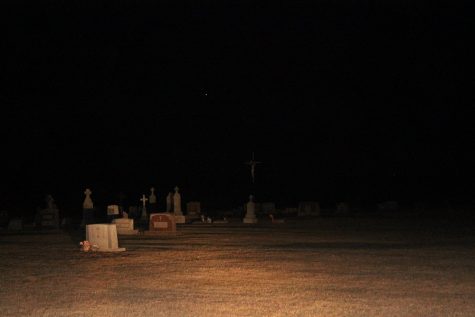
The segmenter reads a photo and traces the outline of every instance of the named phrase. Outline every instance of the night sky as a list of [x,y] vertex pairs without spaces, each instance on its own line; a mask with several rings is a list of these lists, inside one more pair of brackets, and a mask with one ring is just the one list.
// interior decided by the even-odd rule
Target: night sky
[[[1,105],[2,162],[0,209],[33,208],[42,204],[44,195],[51,193],[60,207],[81,207],[85,187],[91,187],[96,204],[108,205],[123,191],[134,205],[151,186],[156,186],[160,202],[176,184],[180,187],[184,201],[201,200],[204,206],[226,208],[241,205],[253,190],[258,201],[274,201],[283,206],[292,206],[303,200],[315,200],[328,207],[339,201],[365,205],[388,200],[409,204],[419,201],[473,202],[475,157],[471,109],[474,105],[474,4],[470,1],[290,1],[49,1],[38,3],[9,0],[1,4],[2,44],[0,101]],[[244,164],[253,153],[262,164],[257,166],[255,188],[251,190],[249,167]]]

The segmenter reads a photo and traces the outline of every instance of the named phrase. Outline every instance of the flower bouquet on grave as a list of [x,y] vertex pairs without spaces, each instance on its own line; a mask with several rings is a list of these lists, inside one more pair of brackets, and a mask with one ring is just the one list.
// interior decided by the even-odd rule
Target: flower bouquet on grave
[[79,243],[81,251],[87,252],[92,251],[96,251],[100,248],[96,245],[94,245],[89,242],[89,241],[86,240]]

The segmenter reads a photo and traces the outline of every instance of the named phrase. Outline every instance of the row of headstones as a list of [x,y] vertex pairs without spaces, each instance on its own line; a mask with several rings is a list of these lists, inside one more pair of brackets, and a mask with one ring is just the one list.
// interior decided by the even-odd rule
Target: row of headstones
[[[179,222],[184,221],[184,218],[181,206],[181,194],[179,193],[179,189],[176,185],[174,193],[169,193],[166,199],[166,212],[170,212],[180,218]],[[140,198],[142,205],[141,220],[148,221],[147,206],[151,209],[152,212],[157,212],[157,199],[154,188],[152,186],[150,195],[147,198],[145,194]],[[88,187],[84,193],[86,197],[83,203],[84,217],[83,223],[88,224],[93,220],[88,218],[88,214],[91,214],[94,208],[94,204],[91,198],[92,192]],[[199,202],[191,202],[187,207],[189,214],[197,215],[201,212]],[[119,205],[109,205],[107,209],[108,216],[119,215]]]
[[[133,225],[133,219],[119,218],[113,220],[113,224],[92,224],[86,226],[86,240],[91,244],[99,251],[116,252],[125,251],[125,248],[119,248],[118,243],[117,234],[137,234],[137,230],[134,230]],[[144,232],[146,234],[157,234],[165,232],[176,232],[176,215],[169,213],[151,213],[149,221],[149,230]],[[242,223],[253,224],[258,222],[255,212],[256,204],[253,200],[253,196],[251,195],[246,205],[246,214]]]
[[[140,200],[142,203],[142,209],[140,221],[144,223],[148,223],[152,232],[157,229],[167,231],[172,231],[176,230],[176,223],[185,223],[186,219],[181,209],[181,195],[178,187],[173,188],[176,192],[168,194],[166,202],[167,205],[165,214],[157,213],[155,188],[151,187],[151,192],[148,198],[143,194]],[[127,212],[122,212],[122,218],[115,218],[119,213],[119,205],[108,205],[107,210],[108,216],[113,217],[112,223],[116,225],[119,234],[137,234],[138,230],[134,229],[134,219],[129,219]],[[88,225],[93,224],[94,220],[92,216],[94,209],[94,205],[91,198],[92,190],[86,189],[84,193],[86,197],[83,203],[83,224]],[[189,202],[187,205],[187,216],[190,218],[199,218],[201,211],[200,202]],[[154,219],[154,215],[162,215],[159,217],[168,217],[173,218],[173,221],[160,221],[159,225]],[[150,215],[147,214],[147,206],[152,209]]]
[[[254,203],[252,208],[253,208],[255,212],[261,213],[266,215],[279,213],[283,215],[312,216],[321,216],[321,210],[320,206],[318,202],[310,201],[305,201],[299,203],[297,208],[291,207],[286,208],[282,210],[277,211],[275,203],[271,202],[258,203]],[[350,210],[349,204],[344,202],[339,202],[336,207],[336,214],[343,215],[349,214]],[[250,204],[246,204],[244,208],[246,212],[249,205]]]

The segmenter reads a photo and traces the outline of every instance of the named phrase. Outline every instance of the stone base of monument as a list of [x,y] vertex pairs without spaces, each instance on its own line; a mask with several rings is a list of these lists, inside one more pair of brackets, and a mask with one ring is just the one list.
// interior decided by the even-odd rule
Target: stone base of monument
[[256,218],[244,218],[243,221],[243,223],[249,224],[253,224],[258,223],[258,219]]
[[119,252],[124,251],[127,249],[118,247],[117,228],[115,224],[92,224],[90,225],[86,225],[86,240],[90,242],[90,244],[98,247],[97,251],[102,252]]
[[149,230],[144,232],[145,235],[154,235],[164,233],[176,233],[176,224],[174,215],[169,213],[155,213],[150,215]]
[[136,228],[134,231],[134,221],[133,219],[123,218],[112,219],[112,223],[116,225],[117,229],[117,233],[120,235],[134,235],[138,234],[138,230]]
[[179,224],[183,224],[186,223],[186,217],[183,215],[176,215],[174,216],[175,220],[175,223]]

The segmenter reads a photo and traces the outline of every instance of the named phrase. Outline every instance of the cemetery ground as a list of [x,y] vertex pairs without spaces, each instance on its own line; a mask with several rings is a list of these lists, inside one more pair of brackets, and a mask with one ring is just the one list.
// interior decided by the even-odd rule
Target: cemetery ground
[[78,243],[84,238],[84,230],[0,232],[0,316],[473,316],[475,312],[475,230],[472,217],[444,216],[419,218],[409,217],[352,217],[288,218],[285,224],[260,223],[256,225],[245,225],[237,221],[226,224],[195,224],[178,226],[176,234],[119,236],[119,245],[128,249],[120,253],[80,252]]

